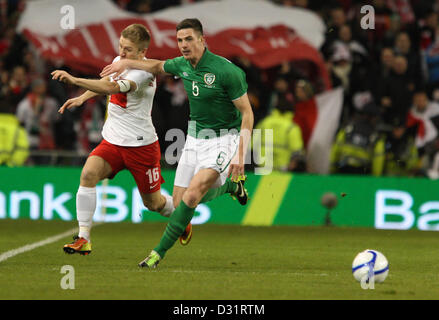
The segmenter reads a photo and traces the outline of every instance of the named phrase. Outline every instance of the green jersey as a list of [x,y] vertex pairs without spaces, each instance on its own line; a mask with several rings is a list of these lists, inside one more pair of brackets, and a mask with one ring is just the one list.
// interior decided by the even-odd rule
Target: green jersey
[[[232,101],[241,97],[247,92],[247,85],[244,72],[238,67],[223,57],[213,54],[206,48],[205,52],[195,68],[183,56],[167,60],[164,65],[164,71],[179,77],[183,79],[184,86],[188,96],[190,107],[190,120],[188,131],[189,136],[201,138],[212,138],[204,134],[205,129],[213,130],[217,136],[223,135],[227,131],[234,129],[239,131],[241,122],[241,114]],[[199,135],[202,129],[203,133]]]

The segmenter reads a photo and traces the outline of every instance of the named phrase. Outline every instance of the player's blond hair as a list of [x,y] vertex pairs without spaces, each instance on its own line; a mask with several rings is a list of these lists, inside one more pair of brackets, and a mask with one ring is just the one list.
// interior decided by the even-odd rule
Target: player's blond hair
[[131,41],[137,45],[140,50],[142,50],[148,48],[150,41],[151,38],[149,30],[143,25],[141,24],[131,24],[122,31],[121,36]]

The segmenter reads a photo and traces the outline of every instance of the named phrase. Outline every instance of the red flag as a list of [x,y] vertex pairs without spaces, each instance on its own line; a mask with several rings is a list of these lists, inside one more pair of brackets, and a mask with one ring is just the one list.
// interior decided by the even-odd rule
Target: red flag
[[306,149],[308,172],[325,174],[329,173],[329,160],[330,152],[339,124],[343,102],[343,88],[337,88],[320,94],[307,101],[296,104],[295,108],[294,121],[300,126]]
[[261,68],[269,68],[280,64],[285,61],[302,60],[310,61],[316,65],[319,75],[323,79],[326,89],[330,88],[330,82],[323,58],[318,50],[324,39],[325,26],[321,18],[309,10],[282,7],[268,2],[247,0],[233,1],[205,2],[181,6],[159,11],[153,14],[135,15],[121,10],[109,1],[103,0],[84,1],[80,0],[72,0],[68,3],[74,10],[76,27],[72,30],[60,28],[62,2],[54,0],[28,2],[16,31],[22,32],[38,49],[45,58],[55,61],[61,61],[73,69],[92,74],[96,74],[118,54],[118,42],[121,31],[130,24],[137,23],[145,25],[151,31],[152,39],[147,53],[147,57],[164,60],[181,55],[177,47],[175,28],[178,22],[187,17],[198,17],[203,24],[207,45],[212,52],[225,57],[245,56],[255,65]]

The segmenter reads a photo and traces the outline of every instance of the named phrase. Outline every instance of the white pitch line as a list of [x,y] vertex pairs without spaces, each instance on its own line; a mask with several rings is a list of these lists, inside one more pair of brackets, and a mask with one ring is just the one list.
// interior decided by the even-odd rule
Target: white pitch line
[[78,228],[76,227],[60,234],[47,238],[41,241],[23,246],[0,254],[0,262],[2,262],[10,258],[22,253],[33,250],[37,248],[57,241],[63,238],[74,235],[78,232]]
[[[71,229],[62,233],[45,239],[38,242],[26,245],[0,254],[0,262],[2,262],[10,258],[22,253],[33,250],[37,248],[57,241],[63,238],[71,236],[78,233],[78,227]],[[104,222],[95,222],[93,225],[94,228],[100,225],[102,225],[106,223]]]
[[[0,263],[10,258],[22,253],[33,250],[37,248],[57,241],[63,238],[71,236],[78,233],[78,226],[65,232],[45,239],[41,241],[23,246],[0,254]],[[93,227],[104,224],[106,215],[106,207],[105,205],[101,207],[102,221],[96,222],[93,225]],[[103,188],[102,195],[104,201],[108,195],[105,190],[108,185],[109,181],[108,179],[104,179],[102,183]]]

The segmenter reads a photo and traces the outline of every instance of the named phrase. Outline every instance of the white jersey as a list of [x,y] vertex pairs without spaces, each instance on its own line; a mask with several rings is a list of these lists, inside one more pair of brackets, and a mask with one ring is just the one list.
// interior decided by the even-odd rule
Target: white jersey
[[[123,72],[116,80],[126,79],[135,82],[137,87],[135,91],[113,94],[109,98],[107,118],[103,127],[102,134],[103,138],[114,145],[131,147],[148,145],[158,140],[157,134],[153,125],[151,114],[153,104],[153,100],[156,89],[156,80],[153,74],[140,70],[132,70],[130,69]],[[113,60],[113,62],[120,60],[120,55]],[[115,81],[114,77],[110,77],[111,81]]]

